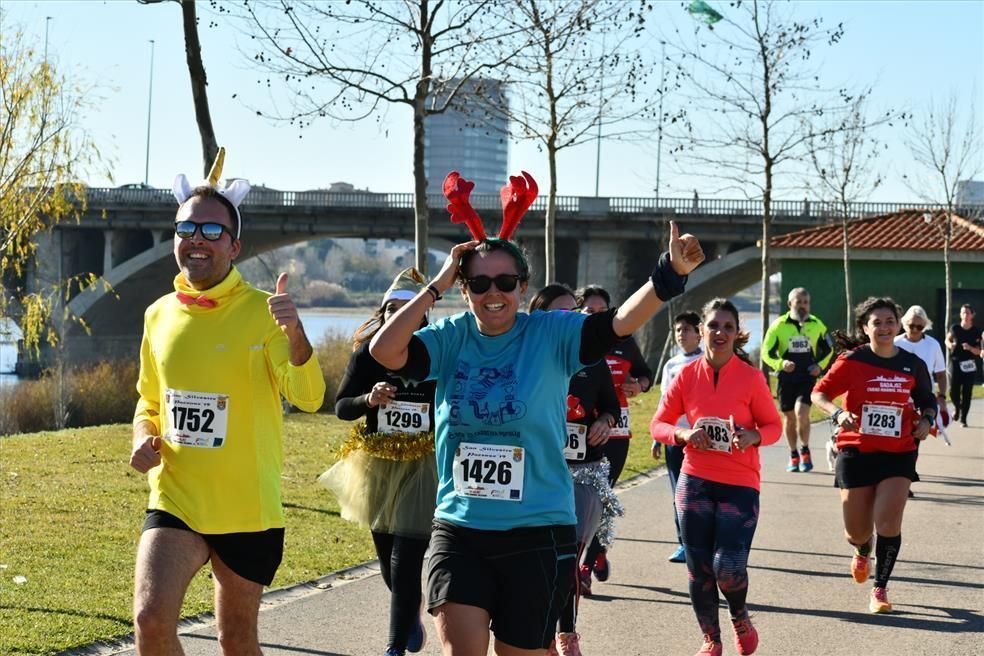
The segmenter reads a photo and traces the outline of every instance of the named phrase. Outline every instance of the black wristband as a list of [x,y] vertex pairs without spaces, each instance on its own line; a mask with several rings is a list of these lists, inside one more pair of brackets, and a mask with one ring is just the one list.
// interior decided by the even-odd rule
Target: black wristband
[[833,412],[830,416],[830,421],[831,419],[832,423],[837,424],[837,420],[839,416],[843,413],[843,409],[839,408]]
[[433,284],[428,284],[426,289],[432,296],[433,300],[435,303],[443,298]]
[[683,293],[689,276],[681,276],[674,271],[671,264],[668,252],[663,252],[660,257],[656,266],[651,275],[651,280],[657,297],[665,303],[674,297]]

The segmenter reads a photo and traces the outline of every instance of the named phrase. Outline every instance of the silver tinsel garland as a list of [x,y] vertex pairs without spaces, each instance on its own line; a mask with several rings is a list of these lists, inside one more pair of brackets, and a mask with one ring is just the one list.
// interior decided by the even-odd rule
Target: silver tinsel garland
[[615,518],[624,516],[624,506],[609,484],[610,463],[606,457],[598,461],[574,465],[570,467],[572,478],[575,484],[587,485],[593,487],[597,492],[602,508],[602,515],[599,527],[596,535],[602,547],[609,548],[615,539]]

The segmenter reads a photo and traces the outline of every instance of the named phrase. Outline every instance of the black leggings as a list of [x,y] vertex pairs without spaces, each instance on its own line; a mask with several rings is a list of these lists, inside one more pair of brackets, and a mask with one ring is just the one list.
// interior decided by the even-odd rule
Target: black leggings
[[405,649],[409,636],[419,620],[420,607],[422,595],[421,584],[422,565],[429,540],[405,537],[372,531],[372,535],[383,579],[391,594],[388,648]]
[[953,375],[951,378],[951,399],[956,409],[956,417],[954,417],[954,421],[960,420],[967,423],[974,383],[974,378],[973,374],[967,375],[960,372],[961,375]]
[[714,482],[684,473],[678,480],[675,500],[681,528],[690,580],[689,589],[692,605],[702,632],[713,638],[720,638],[720,627],[718,615],[719,589],[727,601],[732,618],[740,617],[745,613],[748,585],[747,562],[759,515],[759,492],[753,488]]
[[[610,462],[610,472],[609,479],[610,485],[614,488],[624,468],[628,452],[630,439],[610,439],[604,446],[604,454]],[[600,544],[596,536],[585,551],[584,562],[588,569],[593,571],[594,564],[598,555],[605,550]]]

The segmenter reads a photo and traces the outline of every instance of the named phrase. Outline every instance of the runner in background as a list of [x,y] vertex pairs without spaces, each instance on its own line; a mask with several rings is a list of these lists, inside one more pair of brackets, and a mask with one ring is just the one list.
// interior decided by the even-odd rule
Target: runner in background
[[960,311],[960,322],[951,327],[946,338],[947,347],[950,351],[951,379],[951,398],[955,407],[955,420],[960,421],[963,427],[967,428],[973,389],[981,362],[982,344],[982,328],[974,325],[975,311],[969,304],[963,304]]
[[[576,566],[580,564],[585,549],[597,532],[603,546],[609,546],[614,537],[614,518],[625,513],[622,504],[612,490],[609,481],[609,463],[605,457],[603,448],[620,409],[610,370],[606,362],[600,361],[579,371],[570,379],[567,400],[567,442],[564,451],[574,484],[575,513],[577,521],[577,553]],[[577,610],[579,598],[577,586],[571,586],[565,606],[561,612],[557,637],[549,656],[580,656],[580,636],[575,632]],[[564,285],[555,283],[540,290],[530,302],[529,311],[572,311],[576,309],[574,293]]]
[[[627,457],[631,432],[628,399],[648,391],[654,378],[634,338],[630,336],[613,345],[605,358],[610,368],[621,408],[620,415],[610,433],[608,442],[605,446],[605,455],[611,464],[610,483],[613,487],[620,477]],[[586,552],[585,562],[581,568],[579,578],[582,594],[590,594],[592,572],[602,582],[608,580],[612,568],[607,557],[607,551],[596,537]],[[604,288],[597,286],[587,286],[576,291],[577,304],[583,313],[590,314],[608,312],[611,305],[611,296]]]
[[833,353],[833,344],[826,327],[820,319],[810,314],[810,294],[804,287],[790,289],[787,301],[789,311],[775,320],[764,334],[760,357],[777,375],[777,391],[783,418],[784,431],[790,450],[790,458],[787,468],[788,472],[808,472],[813,469],[812,456],[809,448],[811,391],[817,378],[828,364]]
[[398,274],[374,315],[354,332],[353,341],[354,350],[336,394],[335,411],[339,419],[350,421],[364,418],[364,422],[353,427],[350,437],[341,446],[339,460],[318,480],[338,498],[343,518],[370,528],[383,580],[391,594],[387,656],[402,656],[407,651],[414,653],[421,651],[426,641],[426,634],[420,618],[421,595],[421,573],[434,513],[436,492],[436,464],[434,458],[434,382],[407,383],[375,361],[369,352],[369,342],[392,315],[424,288],[424,280],[416,269],[408,268]]
[[[661,381],[661,394],[666,394],[675,378],[683,367],[702,355],[700,329],[701,318],[696,312],[684,312],[674,317],[674,338],[681,352],[668,360],[664,365]],[[684,447],[668,443],[665,448],[667,475],[674,501],[673,506],[673,513],[679,547],[668,557],[669,562],[686,563],[686,558],[675,501],[676,488],[684,457]],[[651,451],[654,460],[659,458],[662,443],[654,439]],[[678,426],[685,428],[691,427],[685,414],[678,420]]]
[[[760,465],[759,448],[779,441],[781,422],[766,379],[742,349],[750,334],[740,330],[738,311],[730,301],[716,298],[703,307],[701,330],[705,354],[683,367],[665,393],[649,427],[653,440],[684,447],[684,460],[675,499],[686,554],[690,597],[704,640],[697,656],[720,656],[723,650],[719,620],[719,589],[727,601],[734,630],[736,650],[741,654],[753,654],[757,648],[759,636],[748,615],[747,596],[749,582],[747,563],[759,515]],[[691,427],[682,427],[677,422],[685,415]]]
[[[868,297],[855,311],[859,338],[837,334],[838,345],[848,351],[841,354],[813,392],[813,402],[830,416],[838,427],[835,484],[840,488],[846,538],[855,550],[850,571],[856,583],[865,584],[869,578],[871,550],[875,550],[877,566],[869,603],[871,613],[888,613],[893,609],[887,595],[888,583],[902,543],[901,526],[910,483],[915,480],[916,441],[925,439],[936,420],[937,406],[927,368],[919,357],[895,346],[900,310],[892,299]],[[840,407],[832,401],[845,394]],[[873,545],[873,533],[878,535]]]

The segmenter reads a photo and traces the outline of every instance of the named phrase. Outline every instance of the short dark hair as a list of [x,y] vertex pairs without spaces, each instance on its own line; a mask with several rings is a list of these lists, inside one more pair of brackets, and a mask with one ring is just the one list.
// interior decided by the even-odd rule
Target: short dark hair
[[678,314],[674,317],[673,322],[674,326],[678,323],[682,322],[691,325],[694,329],[699,329],[701,318],[696,312],[691,311],[687,311]]
[[567,286],[561,283],[552,283],[547,285],[536,293],[530,301],[529,306],[529,312],[540,310],[547,310],[548,306],[557,299],[567,295],[575,298],[574,292]]
[[961,307],[961,309],[965,309],[969,311],[972,314],[976,314],[976,313],[973,307],[968,303],[964,303]]
[[481,242],[473,249],[465,252],[462,256],[459,265],[462,280],[468,277],[467,269],[470,263],[478,253],[490,253],[496,251],[504,251],[514,259],[520,281],[528,281],[530,276],[530,268],[525,254],[520,246],[513,242],[503,239],[488,239]]
[[195,197],[207,199],[213,199],[217,201],[227,209],[232,226],[232,238],[239,239],[236,235],[241,233],[239,223],[240,215],[236,208],[229,199],[224,196],[215,188],[208,185],[202,185],[194,188],[188,200]]
[[579,307],[583,305],[586,299],[590,298],[592,296],[599,296],[605,300],[606,305],[611,306],[611,296],[603,287],[596,285],[587,285],[577,290],[575,294],[576,301]]

